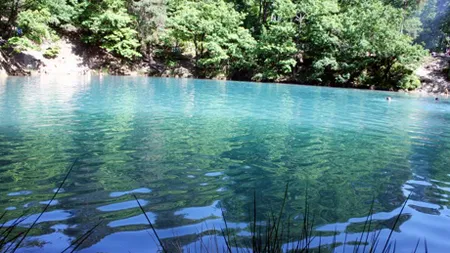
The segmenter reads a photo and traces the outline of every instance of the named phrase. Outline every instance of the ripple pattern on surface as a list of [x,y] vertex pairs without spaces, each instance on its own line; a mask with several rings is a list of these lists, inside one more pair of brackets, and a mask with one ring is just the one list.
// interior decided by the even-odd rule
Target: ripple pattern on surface
[[[290,182],[285,215],[298,218],[293,222],[301,221],[307,187],[310,209],[316,216],[316,231],[338,231],[338,242],[344,242],[346,233],[356,238],[374,198],[374,218],[379,226],[378,231],[384,231],[412,191],[400,228],[394,233],[398,245],[413,245],[418,238],[426,237],[430,250],[439,252],[448,246],[442,235],[449,234],[450,214],[448,210],[450,190],[450,101],[444,98],[437,104],[431,97],[402,94],[389,94],[393,99],[390,103],[385,100],[387,93],[302,86],[197,80],[158,79],[135,77],[94,77],[73,78],[63,77],[9,78],[0,82],[0,209],[8,212],[8,223],[25,211],[33,215],[38,214],[51,198],[73,160],[78,157],[78,164],[39,224],[40,230],[30,239],[42,241],[42,249],[24,247],[24,251],[53,250],[52,241],[63,237],[69,242],[90,229],[100,220],[105,220],[97,229],[96,236],[88,239],[83,247],[86,252],[124,252],[120,246],[126,240],[133,242],[130,251],[139,251],[145,248],[144,238],[148,237],[146,220],[133,197],[137,196],[162,238],[175,241],[181,238],[185,249],[196,249],[198,242],[192,235],[199,235],[207,241],[213,238],[205,232],[218,233],[223,225],[221,207],[230,223],[241,237],[248,236],[250,221],[249,208],[253,206],[253,192],[257,194],[257,206],[259,214],[267,214],[281,205],[286,182]],[[325,244],[333,238],[323,237]]]

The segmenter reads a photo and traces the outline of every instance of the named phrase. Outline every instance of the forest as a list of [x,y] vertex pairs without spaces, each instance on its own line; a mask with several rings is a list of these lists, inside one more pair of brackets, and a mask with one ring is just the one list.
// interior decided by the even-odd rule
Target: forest
[[169,66],[175,66],[182,62],[191,62],[197,78],[211,78],[222,76],[228,79],[277,82],[293,82],[334,86],[367,88],[373,86],[381,89],[410,90],[420,86],[420,81],[414,74],[422,59],[432,51],[444,52],[449,44],[450,25],[449,4],[447,0],[1,0],[0,5],[0,32],[3,49],[12,48],[17,51],[39,48],[41,44],[49,45],[43,54],[51,58],[58,54],[58,48],[52,44],[64,36],[78,36],[86,45],[100,48],[120,59],[123,63],[148,62],[152,59],[159,59]]

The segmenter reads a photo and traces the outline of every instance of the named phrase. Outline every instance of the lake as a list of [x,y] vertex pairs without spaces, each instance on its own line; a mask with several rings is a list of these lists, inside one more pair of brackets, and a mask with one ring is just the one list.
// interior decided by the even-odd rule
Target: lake
[[[372,204],[373,210],[371,234],[379,234],[380,241],[386,238],[408,196],[408,200],[392,236],[397,252],[412,252],[419,239],[419,252],[423,252],[425,238],[430,252],[446,252],[450,247],[450,209],[450,100],[443,97],[437,103],[433,97],[395,93],[277,84],[135,77],[42,77],[0,79],[0,210],[8,210],[3,222],[10,224],[25,211],[28,216],[19,226],[27,227],[36,219],[63,180],[73,162],[78,159],[62,190],[39,220],[18,252],[61,252],[73,241],[101,222],[79,248],[83,252],[155,252],[158,247],[152,231],[132,195],[136,195],[163,242],[186,250],[197,251],[204,245],[225,246],[221,231],[225,226],[222,215],[222,208],[229,228],[240,241],[250,241],[253,206],[256,201],[258,225],[266,223],[271,212],[278,214],[282,204],[286,187],[289,182],[283,216],[293,224],[294,231],[304,219],[306,201],[314,222],[313,230],[319,235],[311,244],[331,245],[336,239],[338,252],[352,252],[352,246],[359,239]],[[297,238],[292,236],[283,243],[286,250]],[[393,101],[386,101],[386,96],[391,96]]]

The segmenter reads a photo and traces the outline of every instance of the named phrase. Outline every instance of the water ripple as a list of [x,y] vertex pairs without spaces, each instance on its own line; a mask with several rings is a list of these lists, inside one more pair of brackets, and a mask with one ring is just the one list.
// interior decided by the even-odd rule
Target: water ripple
[[[240,237],[248,237],[252,219],[249,215],[255,197],[261,220],[257,224],[264,224],[264,217],[282,204],[286,183],[289,183],[286,217],[301,217],[307,193],[311,212],[315,214],[316,232],[337,233],[337,242],[344,243],[347,234],[347,250],[360,234],[372,201],[374,205],[373,219],[377,226],[372,233],[381,232],[384,239],[407,196],[411,194],[399,227],[393,234],[397,243],[411,253],[409,246],[426,237],[430,252],[445,252],[449,245],[444,235],[449,234],[450,175],[448,171],[450,152],[450,104],[444,97],[438,104],[429,96],[276,84],[195,80],[158,79],[134,77],[92,77],[75,78],[59,77],[8,78],[0,81],[0,194],[0,209],[7,210],[7,223],[27,211],[33,213],[27,224],[34,218],[53,195],[73,161],[77,158],[78,163],[39,224],[40,229],[21,250],[35,252],[58,252],[91,228],[101,219],[105,221],[83,245],[83,252],[138,252],[156,249],[144,217],[131,195],[136,194],[161,237],[186,249],[197,249],[202,238],[206,242],[214,239],[224,225],[221,208],[226,212],[227,221]],[[332,243],[333,236],[322,236],[322,243]],[[384,99],[388,95],[394,99],[389,103]],[[291,244],[284,242],[283,248],[287,250]],[[311,245],[319,245],[316,239]]]

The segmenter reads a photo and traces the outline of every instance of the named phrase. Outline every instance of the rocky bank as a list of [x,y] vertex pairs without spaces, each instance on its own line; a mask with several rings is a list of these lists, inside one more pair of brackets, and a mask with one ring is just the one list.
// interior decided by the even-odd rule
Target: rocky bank
[[450,57],[443,55],[439,55],[435,57],[430,57],[426,59],[420,68],[416,71],[416,75],[420,78],[421,83],[421,87],[415,90],[414,92],[428,93],[439,94],[444,94],[450,90],[449,73],[449,65]]

